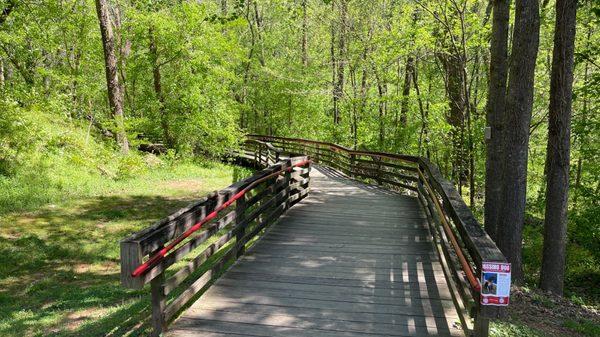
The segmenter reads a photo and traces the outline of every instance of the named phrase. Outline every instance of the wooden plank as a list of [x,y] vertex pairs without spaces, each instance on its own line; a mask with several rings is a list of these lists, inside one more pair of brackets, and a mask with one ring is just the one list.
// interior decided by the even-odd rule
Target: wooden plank
[[214,288],[211,288],[205,297],[202,298],[202,303],[213,306],[229,307],[232,304],[254,304],[277,307],[281,310],[286,310],[286,308],[302,308],[306,310],[332,310],[340,312],[353,313],[361,313],[391,315],[409,315],[409,314],[443,318],[450,317],[459,318],[454,314],[450,315],[447,311],[453,311],[453,303],[450,301],[436,301],[412,299],[412,304],[408,305],[392,305],[361,303],[341,302],[286,297],[276,298],[263,295],[254,295],[238,297],[233,298],[236,295],[226,296],[221,292],[214,292],[220,297],[207,295]]
[[411,298],[416,297],[423,299],[439,300],[439,299],[452,301],[452,297],[447,288],[439,287],[437,293],[429,292],[426,288],[412,289],[388,289],[386,290],[381,288],[373,289],[361,287],[345,287],[337,285],[307,284],[254,280],[252,283],[245,280],[228,278],[218,280],[217,286],[227,289],[230,288],[246,288],[258,292],[276,290],[286,291],[290,293],[301,293],[306,296],[317,297],[324,299],[335,298],[339,299],[341,298],[359,302],[374,303],[393,303],[397,301],[404,303]]
[[[245,333],[252,336],[271,336],[294,337],[312,337],[316,336],[325,337],[361,337],[365,336],[365,331],[352,332],[310,328],[302,327],[301,328],[285,326],[253,323],[238,323],[226,322],[215,320],[197,320],[186,318],[182,319],[184,327],[182,330],[187,331],[199,331],[212,333],[216,332],[221,333]],[[403,334],[380,334],[372,332],[368,332],[368,336],[374,337],[395,336],[432,336],[427,333],[427,329],[420,329],[419,335],[409,330],[407,325],[403,327],[407,330],[402,332],[400,324],[396,329]],[[436,336],[452,336],[449,331],[447,332],[443,331],[436,331]],[[199,334],[195,336],[204,336]]]

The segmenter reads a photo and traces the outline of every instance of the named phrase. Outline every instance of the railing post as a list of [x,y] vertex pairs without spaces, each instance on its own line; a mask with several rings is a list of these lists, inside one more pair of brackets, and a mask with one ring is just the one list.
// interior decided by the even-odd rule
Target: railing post
[[248,225],[244,223],[243,215],[247,207],[246,202],[246,197],[245,195],[236,201],[236,221],[238,229],[236,236],[236,240],[237,250],[236,255],[238,258],[245,253],[245,245],[243,242],[246,230],[246,225]]
[[355,177],[355,173],[354,173],[356,169],[356,154],[352,153],[350,155],[350,175],[351,177]]
[[263,145],[261,144],[259,144],[259,160],[258,162],[260,166],[263,162]]
[[377,156],[377,184],[381,186],[382,184],[381,180],[380,179],[382,174],[381,173],[381,163],[382,159],[381,156]]
[[154,337],[159,337],[166,329],[166,322],[164,313],[166,304],[166,297],[163,291],[163,284],[165,279],[164,272],[163,272],[150,281],[151,287],[151,295],[152,317],[152,322],[153,330],[151,336]]
[[253,147],[254,157],[254,166],[255,164],[258,168],[259,163],[258,160],[258,156],[259,150],[256,146],[256,142]]
[[473,332],[474,337],[488,337],[489,335],[489,319],[481,316],[480,307],[480,305],[478,305],[474,323]]
[[[293,170],[293,168],[292,168],[288,171],[286,171],[284,175],[286,192],[285,195],[285,204],[284,211],[288,209],[289,209],[289,200],[291,185],[291,174]],[[288,163],[291,167],[292,161],[288,159]]]

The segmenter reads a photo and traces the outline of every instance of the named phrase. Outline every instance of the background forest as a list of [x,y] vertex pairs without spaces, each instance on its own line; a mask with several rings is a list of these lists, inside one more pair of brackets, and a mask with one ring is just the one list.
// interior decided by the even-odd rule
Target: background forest
[[[152,1],[106,0],[116,47],[119,84],[123,94],[124,126],[120,126],[108,105],[104,56],[95,0],[0,0],[0,215],[29,210],[46,204],[95,193],[100,187],[142,175],[164,162],[173,163],[208,157],[217,158],[238,146],[246,132],[330,141],[358,149],[428,156],[455,185],[483,221],[486,146],[485,134],[490,60],[491,2],[480,0],[388,0],[366,1],[342,0],[258,0]],[[600,155],[600,2],[591,0],[579,0],[575,54],[566,286],[566,296],[595,305],[600,303]],[[555,16],[554,0],[544,0],[540,5],[541,31],[530,132],[524,258],[526,284],[537,285],[541,263],[549,93]],[[137,151],[139,144],[162,143],[168,149],[159,162]]]

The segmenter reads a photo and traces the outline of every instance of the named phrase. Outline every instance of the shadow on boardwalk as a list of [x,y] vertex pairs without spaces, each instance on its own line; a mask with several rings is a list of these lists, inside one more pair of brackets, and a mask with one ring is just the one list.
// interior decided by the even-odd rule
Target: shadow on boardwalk
[[188,336],[365,336],[463,336],[462,330],[456,328],[457,316],[445,279],[428,231],[425,217],[416,199],[352,181],[335,171],[317,167],[311,173],[311,196],[294,207],[239,261],[224,275],[173,325],[169,336],[179,337]]

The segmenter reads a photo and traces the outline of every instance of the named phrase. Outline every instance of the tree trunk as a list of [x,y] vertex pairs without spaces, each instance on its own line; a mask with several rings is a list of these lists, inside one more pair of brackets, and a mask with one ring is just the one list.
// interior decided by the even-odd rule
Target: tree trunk
[[528,147],[529,139],[529,128],[532,112],[534,76],[539,43],[539,30],[540,26],[539,5],[538,0],[517,0],[513,36],[513,44],[510,65],[506,103],[506,125],[512,126],[504,130],[505,153],[503,187],[500,212],[501,216],[498,220],[498,243],[499,247],[512,265],[513,278],[516,283],[522,283],[523,278],[521,252],[522,248],[522,232],[524,220],[526,197]]
[[492,35],[490,46],[490,68],[488,88],[488,96],[486,114],[486,121],[492,136],[487,140],[486,147],[487,151],[486,156],[484,219],[485,229],[492,239],[497,242],[497,225],[499,217],[501,195],[502,191],[502,166],[504,161],[503,150],[503,133],[505,122],[505,112],[506,86],[508,70],[508,42],[510,7],[510,0],[494,0],[493,7]]
[[302,45],[301,43],[302,49],[302,63],[304,67],[308,67],[308,55],[307,36],[308,32],[307,13],[307,0],[302,0]]
[[152,63],[153,75],[153,85],[155,94],[159,104],[160,121],[164,140],[168,148],[172,148],[174,145],[174,141],[173,136],[170,130],[168,111],[166,110],[165,103],[165,98],[162,89],[162,85],[158,50],[156,42],[156,38],[154,32],[154,27],[149,27],[149,39],[150,43],[149,46],[150,58]]
[[[335,27],[334,20],[332,19],[330,28],[331,32],[330,49],[331,62],[332,80],[332,94],[333,116],[333,123],[336,124],[338,123],[339,110],[338,106],[337,87],[336,70],[337,72],[337,63],[335,51]],[[331,1],[332,6],[331,8],[333,13],[334,7],[334,0]]]
[[407,58],[405,70],[405,74],[402,92],[402,98],[400,112],[400,121],[399,121],[402,126],[407,126],[407,120],[408,100],[410,92],[411,80],[413,76],[414,68],[414,58],[412,55]]
[[221,8],[221,14],[223,17],[227,16],[228,11],[227,0],[221,0],[220,6]]
[[441,55],[441,59],[444,66],[447,77],[447,92],[449,103],[449,112],[447,120],[451,127],[452,155],[451,153],[452,171],[452,176],[454,180],[458,185],[459,192],[462,194],[462,187],[466,180],[466,160],[464,151],[465,139],[465,118],[467,107],[467,103],[464,89],[466,80],[463,70],[465,66],[465,59],[460,55],[454,53],[449,55]]
[[104,53],[106,78],[107,82],[107,87],[109,102],[112,114],[115,120],[117,130],[116,133],[117,142],[120,146],[122,152],[126,154],[129,150],[129,146],[124,125],[123,100],[122,92],[119,82],[119,78],[117,66],[117,59],[115,47],[115,40],[113,34],[107,1],[105,0],[96,0],[96,8],[102,37],[102,41]]
[[[580,194],[582,169],[583,165],[583,159],[584,155],[580,153],[577,161],[575,181],[574,189],[575,191],[573,198],[573,208],[577,207],[578,198]],[[589,93],[585,92],[583,95],[582,118],[583,125],[586,125],[588,117],[588,111]],[[588,59],[585,62],[583,84],[587,85],[589,78],[589,67],[590,63]],[[588,26],[586,37],[586,43],[589,43],[592,31],[592,26]],[[583,132],[582,139],[579,139],[579,147],[581,147],[587,137],[587,133]],[[577,139],[578,138],[574,138],[574,144]]]
[[4,88],[5,83],[4,66],[4,62],[2,58],[0,58],[0,90]]
[[339,112],[339,101],[343,98],[344,84],[344,75],[345,71],[346,55],[346,35],[345,33],[347,21],[347,5],[346,0],[341,0],[339,4],[340,8],[340,26],[338,36],[338,47],[337,70],[337,80],[334,91],[334,95],[337,101],[337,111],[334,111],[334,123],[338,125],[341,121],[341,116]]
[[556,0],[556,18],[550,92],[548,139],[546,160],[547,174],[546,205],[544,227],[544,243],[540,285],[543,290],[552,292],[562,296],[564,279],[569,179],[570,139],[570,127],[572,104],[573,66],[577,0]]
[[385,119],[387,112],[387,104],[386,100],[387,90],[387,82],[383,81],[376,69],[374,71],[376,77],[379,100],[378,104],[379,118],[379,131],[378,144],[380,152],[385,150],[385,125],[386,127]]
[[428,112],[424,108],[418,81],[418,67],[416,64],[412,75],[412,80],[417,98],[421,119],[421,129],[419,139],[419,156],[423,152],[421,151],[423,143],[428,157],[429,159],[429,143],[428,116]]

